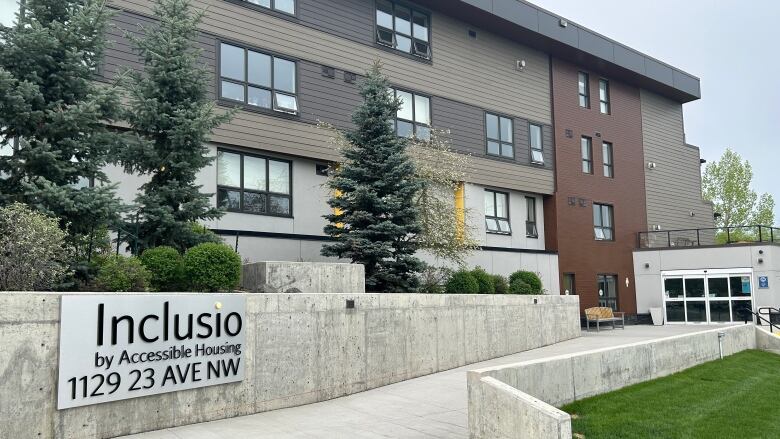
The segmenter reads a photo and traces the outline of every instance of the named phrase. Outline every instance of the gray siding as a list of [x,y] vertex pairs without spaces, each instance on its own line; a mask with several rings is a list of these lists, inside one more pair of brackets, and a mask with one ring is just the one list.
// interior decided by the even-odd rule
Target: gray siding
[[712,206],[701,199],[701,181],[700,156],[698,148],[686,145],[684,135],[682,105],[643,89],[641,95],[644,152],[646,164],[652,162],[657,164],[656,169],[646,169],[645,176],[647,203],[648,227],[659,225],[665,230],[713,227]]
[[298,14],[300,22],[316,29],[346,38],[359,43],[374,45],[374,28],[375,16],[374,1],[370,0],[297,0]]
[[[223,0],[194,0],[194,7],[208,9],[201,30],[260,48],[358,73],[366,71],[377,58],[384,60],[385,70],[395,84],[403,84],[410,88],[517,117],[535,120],[549,124],[551,120],[549,74],[549,59],[543,52],[529,48],[484,30],[478,30],[478,39],[472,39],[467,35],[472,26],[436,12],[432,13],[432,33],[433,63],[425,63],[367,44],[359,43],[349,38],[318,30],[324,27],[326,5],[349,3],[348,0],[327,2],[318,16],[323,18],[319,24],[307,24],[295,19],[287,19]],[[113,0],[111,5],[149,15],[152,2],[148,0]],[[515,64],[518,59],[526,59],[527,66],[523,72],[515,70]],[[363,23],[361,33],[372,30]],[[368,19],[373,28],[373,12]]]

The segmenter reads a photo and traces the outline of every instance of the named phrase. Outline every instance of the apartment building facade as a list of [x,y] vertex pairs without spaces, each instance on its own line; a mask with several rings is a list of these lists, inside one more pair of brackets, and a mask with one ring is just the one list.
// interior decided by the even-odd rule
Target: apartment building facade
[[[699,79],[521,0],[195,0],[194,7],[206,10],[197,43],[202,50],[202,64],[212,77],[208,92],[221,109],[238,108],[234,119],[216,130],[209,146],[216,162],[201,172],[199,182],[228,213],[206,225],[219,233],[248,260],[317,261],[326,238],[322,232],[327,212],[326,168],[340,158],[329,142],[329,133],[316,126],[321,120],[343,130],[351,128],[351,113],[362,102],[357,89],[363,73],[379,58],[397,96],[404,102],[394,124],[399,135],[425,138],[432,128],[450,131],[453,149],[471,156],[467,180],[456,196],[467,207],[481,247],[468,262],[503,275],[522,268],[540,272],[549,292],[580,294],[582,307],[602,304],[635,314],[632,255],[638,231],[711,225],[712,208],[701,201],[698,149],[685,144],[681,104],[700,98]],[[155,25],[151,0],[110,0],[109,5],[116,10],[108,37],[111,43],[99,74],[107,81],[125,68],[142,68],[125,35]],[[110,168],[109,173],[124,200],[132,201],[144,179]]]

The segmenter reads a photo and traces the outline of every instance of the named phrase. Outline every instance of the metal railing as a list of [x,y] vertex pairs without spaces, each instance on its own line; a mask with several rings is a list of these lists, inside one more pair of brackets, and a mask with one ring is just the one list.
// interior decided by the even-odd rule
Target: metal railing
[[745,324],[752,320],[753,315],[756,319],[755,324],[759,326],[769,325],[769,332],[780,332],[780,310],[772,307],[760,307],[757,312],[753,312],[750,308],[745,308],[737,310],[740,315],[740,319],[745,321]]
[[780,228],[760,225],[752,226],[736,226],[716,228],[706,228],[639,232],[637,236],[637,245],[640,249],[663,248],[694,247],[735,244],[740,243],[780,243]]

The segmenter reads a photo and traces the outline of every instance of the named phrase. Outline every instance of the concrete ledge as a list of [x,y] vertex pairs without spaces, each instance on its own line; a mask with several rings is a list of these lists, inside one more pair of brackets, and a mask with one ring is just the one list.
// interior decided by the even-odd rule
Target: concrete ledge
[[[752,325],[740,325],[637,343],[470,371],[468,377],[470,438],[524,438],[528,437],[571,438],[570,419],[563,417],[564,413],[554,408],[577,400],[613,391],[631,385],[672,374],[719,358],[718,332],[726,332],[726,337],[723,343],[723,355],[730,355],[745,350],[771,346],[780,350],[780,338]],[[505,386],[499,386],[485,378],[491,378]]]
[[[247,294],[244,382],[202,388],[56,411],[56,397],[60,293],[0,293],[0,378],[0,438],[68,438],[106,438],[238,416],[322,401],[444,370],[544,346],[580,336],[578,297],[570,296],[364,294]],[[347,299],[354,300],[355,309],[346,309]]]
[[266,293],[349,294],[365,293],[365,270],[363,265],[357,264],[336,263],[290,262],[258,262],[244,265],[242,269],[242,286],[245,290],[257,293]]

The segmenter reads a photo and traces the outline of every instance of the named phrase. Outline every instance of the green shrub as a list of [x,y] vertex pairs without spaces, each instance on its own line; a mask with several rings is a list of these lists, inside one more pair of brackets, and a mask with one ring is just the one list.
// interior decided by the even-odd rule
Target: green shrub
[[137,257],[127,257],[119,255],[113,255],[106,257],[101,261],[96,281],[97,288],[103,291],[114,292],[133,292],[146,291],[149,284],[150,275]]
[[512,294],[527,295],[540,294],[534,291],[533,287],[526,283],[520,278],[516,278],[511,280],[509,284],[509,293]]
[[57,219],[32,210],[24,204],[14,203],[0,209],[0,291],[49,290],[68,274],[68,265],[72,255],[66,243],[66,233],[60,229]]
[[507,281],[505,277],[501,275],[495,274],[492,275],[495,292],[497,294],[505,294],[509,292],[509,286]]
[[242,261],[239,255],[230,247],[224,244],[210,243],[203,243],[189,249],[185,254],[183,259],[185,276],[192,291],[205,291],[210,292],[230,290],[236,288],[240,281]]
[[183,258],[176,249],[168,246],[161,246],[144,251],[140,258],[141,263],[149,271],[151,276],[150,283],[153,290],[165,292],[175,291],[183,289],[184,283],[184,273]]
[[479,294],[479,284],[471,272],[464,270],[454,272],[447,282],[445,288],[446,293],[451,294]]
[[471,271],[472,276],[475,278],[478,284],[480,294],[495,294],[495,287],[494,282],[492,276],[488,273],[481,267],[477,267]]
[[543,285],[541,280],[537,274],[532,272],[520,270],[515,272],[510,275],[509,282],[511,287],[512,282],[518,279],[529,285],[534,294],[543,294]]

